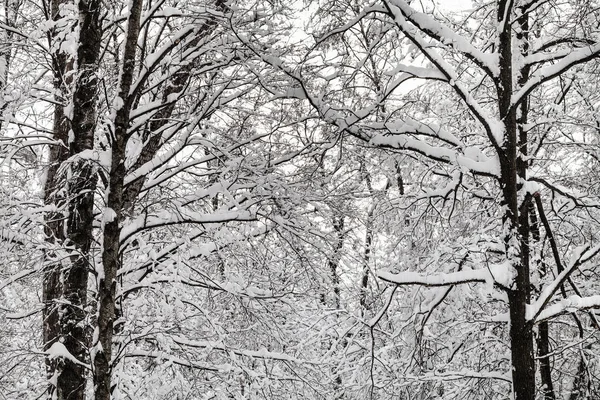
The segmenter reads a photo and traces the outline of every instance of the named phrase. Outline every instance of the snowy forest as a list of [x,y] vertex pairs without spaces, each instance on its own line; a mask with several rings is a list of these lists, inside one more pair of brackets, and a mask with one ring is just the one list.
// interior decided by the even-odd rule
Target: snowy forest
[[0,399],[113,400],[187,399],[464,400],[600,400],[600,0],[0,0]]

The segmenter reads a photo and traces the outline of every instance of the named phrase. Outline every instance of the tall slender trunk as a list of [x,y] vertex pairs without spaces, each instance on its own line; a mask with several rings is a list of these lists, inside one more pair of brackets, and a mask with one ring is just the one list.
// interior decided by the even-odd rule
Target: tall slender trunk
[[[541,321],[538,326],[537,347],[537,355],[539,362],[540,381],[545,400],[554,400],[556,399],[552,377],[552,357],[550,343],[549,325],[548,321]],[[540,201],[539,196],[534,195],[534,202],[530,202],[529,209],[530,224],[533,241],[536,247],[540,247],[541,243],[540,223],[535,208],[535,203]],[[548,273],[547,264],[542,256],[538,261],[538,269],[540,277],[545,277]],[[564,293],[564,289],[561,291]]]
[[[53,206],[55,210],[60,210],[66,200],[61,188],[64,187],[64,182],[58,174],[58,170],[61,164],[69,158],[69,152],[67,147],[70,125],[65,115],[64,105],[70,83],[68,76],[72,69],[72,64],[67,55],[59,50],[52,54],[53,84],[55,91],[56,104],[54,108],[53,138],[57,144],[50,147],[48,158],[48,167],[44,189],[44,204]],[[53,211],[46,214],[44,231],[48,248],[45,253],[45,262],[43,284],[43,330],[44,352],[60,339],[61,327],[59,319],[59,306],[63,293],[61,280],[62,258],[63,256],[59,250],[64,244],[67,236],[64,224],[65,215],[59,211]],[[46,358],[46,370],[48,378],[51,382],[48,386],[48,395],[52,396],[56,392],[59,397],[63,390],[56,390],[63,385],[61,360]],[[60,18],[59,12],[62,4],[66,4],[68,0],[53,0],[50,5],[50,18],[56,21]],[[53,32],[49,38],[50,45],[55,39],[57,33]]]
[[123,60],[123,68],[120,80],[119,96],[123,100],[123,104],[116,112],[111,147],[111,164],[107,194],[106,204],[110,211],[111,218],[107,218],[104,228],[103,237],[102,270],[99,275],[98,290],[99,305],[97,320],[97,325],[92,352],[94,369],[95,400],[110,400],[112,388],[112,348],[113,328],[115,316],[116,284],[117,272],[120,266],[120,244],[121,224],[123,219],[125,164],[126,145],[128,138],[128,129],[133,98],[130,93],[135,67],[137,41],[139,34],[143,0],[133,0],[130,9]]
[[[62,267],[60,258],[61,254],[56,249],[63,245],[66,235],[63,226],[64,215],[60,212],[53,211],[46,214],[44,232],[49,246],[45,253],[45,261],[43,283],[43,333],[44,351],[48,350],[58,339],[60,335],[59,312],[59,301],[62,296],[61,271]],[[57,176],[57,170],[62,161],[68,159],[68,149],[60,143],[50,148],[48,159],[49,164],[44,187],[44,204],[60,207],[64,199],[60,192],[61,183]],[[59,142],[67,142],[69,127],[64,114],[64,106],[56,105],[54,110],[53,139]],[[56,359],[52,360],[46,357],[46,370],[48,378],[52,378],[55,374],[60,375]],[[51,394],[54,390],[54,385],[50,384],[48,389]]]
[[[555,400],[555,396],[551,371],[549,325],[548,321],[541,321],[538,328],[537,347],[539,362],[540,377],[545,400]],[[526,258],[525,262],[529,265],[529,237],[531,232],[534,241],[539,242],[540,238],[539,226],[535,212],[534,201],[531,195],[527,194],[521,206],[520,215],[520,233],[523,252]],[[518,125],[519,138],[518,149],[521,155],[517,161],[519,176],[524,182],[527,178],[528,161],[525,159],[528,155],[528,132],[526,128],[529,114],[529,99],[525,98],[519,106]],[[517,21],[519,28],[516,37],[519,41],[521,54],[523,58],[529,55],[529,17],[527,13],[523,13]],[[521,87],[526,84],[532,69],[528,63],[520,69],[518,77],[518,86]],[[542,262],[542,273],[546,274],[546,263]],[[529,328],[533,331],[533,325]]]
[[[333,301],[335,309],[337,310],[341,309],[340,269],[342,251],[345,239],[344,222],[344,215],[333,216],[332,221],[333,229],[336,235],[336,240],[333,253],[328,259],[328,264],[331,275],[333,290]],[[334,372],[335,376],[333,381],[334,399],[344,399],[343,381],[339,370]],[[344,337],[340,342],[343,347],[345,347],[347,343],[347,339]],[[322,296],[322,303],[326,303],[326,296]],[[335,345],[334,342],[330,342],[330,346]]]
[[540,374],[542,386],[542,392],[543,390],[545,400],[556,400],[551,373],[551,356],[549,336],[549,325],[547,321],[544,321],[539,324],[537,341],[538,345],[538,355],[540,362]]
[[512,367],[512,377],[515,400],[535,400],[535,364],[532,325],[526,320],[526,307],[530,300],[529,230],[528,217],[529,208],[526,199],[524,207],[519,207],[518,191],[520,187],[518,178],[525,179],[527,167],[519,153],[526,151],[526,132],[518,128],[517,111],[512,105],[513,81],[512,48],[512,26],[510,22],[513,4],[512,0],[499,0],[498,5],[497,21],[502,28],[499,38],[500,75],[497,87],[498,92],[500,117],[505,127],[505,138],[500,156],[501,172],[501,184],[506,209],[504,223],[508,230],[506,237],[506,255],[516,274],[514,285],[508,289]]
[[[4,92],[7,86],[11,61],[12,46],[8,45],[9,46],[3,46],[0,50],[0,92]],[[15,1],[5,0],[2,6],[2,23],[9,27],[15,27],[20,4]],[[9,30],[3,30],[0,34],[0,40],[5,43],[12,43],[14,34]],[[8,106],[9,102],[3,100],[0,109],[0,116],[5,111]],[[2,128],[3,122],[1,117],[0,120],[0,131]]]
[[340,278],[340,272],[339,270],[345,234],[344,229],[344,216],[333,217],[333,227],[336,234],[336,242],[333,255],[329,259],[328,263],[332,279],[334,299],[334,304],[336,309],[340,309],[341,305]]
[[[68,244],[71,249],[70,256],[70,267],[64,272],[63,283],[63,296],[65,306],[61,314],[61,324],[63,343],[69,352],[82,362],[87,358],[88,346],[88,332],[86,319],[87,291],[90,262],[90,251],[93,241],[94,200],[97,178],[94,162],[84,157],[75,157],[70,163],[70,177],[67,183],[69,199],[67,225]],[[71,157],[79,155],[94,148],[94,136],[96,127],[97,69],[99,60],[101,40],[100,0],[80,0],[78,4],[80,20],[79,29],[80,31],[77,56],[78,67],[73,98],[73,110],[71,126],[72,138],[69,144],[69,153]],[[74,399],[85,399],[86,371],[83,366],[69,362],[63,373],[65,387],[58,389],[70,394],[65,398]]]
[[[359,297],[359,302],[361,315],[364,317],[368,308],[367,298],[368,294],[369,280],[370,269],[369,268],[373,238],[373,224],[375,204],[371,204],[367,214],[365,240],[365,246],[363,256],[363,263],[360,292]],[[374,198],[372,201],[375,202]]]
[[[368,309],[367,299],[369,282],[370,265],[373,237],[373,227],[375,211],[377,201],[375,197],[375,192],[373,188],[371,176],[366,167],[364,160],[361,160],[361,167],[364,180],[370,195],[371,203],[367,212],[365,227],[365,245],[363,255],[361,277],[361,283],[359,297],[359,303],[361,316],[365,316]],[[386,185],[385,192],[390,186],[389,180]]]

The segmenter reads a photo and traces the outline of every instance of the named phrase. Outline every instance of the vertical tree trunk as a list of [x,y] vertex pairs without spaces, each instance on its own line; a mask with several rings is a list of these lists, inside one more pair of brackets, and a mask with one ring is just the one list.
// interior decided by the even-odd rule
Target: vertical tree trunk
[[[70,161],[70,178],[68,182],[68,194],[67,243],[70,248],[70,265],[63,275],[63,295],[65,306],[61,313],[61,324],[63,343],[69,352],[79,360],[84,361],[87,357],[88,345],[86,315],[88,278],[90,262],[90,250],[93,242],[94,198],[97,178],[94,162],[83,157]],[[79,27],[80,33],[77,56],[78,65],[73,100],[73,110],[71,127],[72,139],[69,144],[69,153],[71,157],[79,155],[83,152],[94,148],[94,137],[96,125],[97,72],[101,41],[100,0],[80,0],[78,4],[80,21]],[[62,383],[59,388],[68,399],[85,399],[86,371],[83,366],[66,361],[62,376]]]
[[[345,235],[344,228],[344,215],[339,216],[333,216],[332,221],[334,231],[336,235],[336,240],[333,253],[328,259],[328,264],[331,275],[333,290],[333,301],[335,309],[337,310],[341,309],[340,271],[339,271]],[[344,394],[342,377],[338,371],[334,371],[335,375],[333,385],[334,395],[334,399],[344,399]],[[348,339],[344,338],[341,341],[343,347],[345,347]],[[324,295],[322,298],[323,303],[326,303]],[[334,342],[329,345],[334,345]]]
[[[7,45],[0,49],[0,91],[3,92],[7,88],[9,72],[11,61],[11,53],[13,49],[11,45]],[[2,22],[9,27],[15,27],[18,11],[21,4],[11,0],[5,0],[2,9],[3,14]],[[9,30],[3,30],[0,34],[0,40],[8,44],[12,42],[14,33]],[[3,100],[0,109],[0,118],[9,104],[9,102]],[[1,117],[0,120],[0,128],[1,130],[3,122]]]
[[[555,395],[552,377],[552,358],[550,344],[549,325],[548,321],[541,321],[538,326],[537,349],[537,354],[539,361],[540,380],[544,396],[544,400],[555,400]],[[540,224],[535,209],[535,203],[540,202],[539,195],[534,195],[534,202],[529,202],[529,208],[530,224],[532,237],[536,247],[541,246],[541,241]],[[543,258],[538,261],[538,270],[542,278],[548,274],[546,263]]]
[[[64,111],[64,103],[68,93],[69,80],[67,76],[72,69],[72,65],[65,53],[57,51],[52,55],[53,83],[56,94],[56,104],[54,109],[53,138],[58,144],[50,147],[48,159],[48,167],[44,189],[44,203],[59,209],[64,205],[65,198],[61,190],[64,183],[57,174],[59,167],[69,156],[67,145],[70,126]],[[59,301],[62,296],[61,269],[61,254],[55,250],[63,246],[66,236],[64,225],[64,215],[60,212],[54,211],[46,214],[44,232],[49,245],[45,255],[45,263],[43,285],[43,331],[44,351],[48,350],[59,338],[61,332],[59,320]],[[50,397],[62,383],[60,360],[46,357],[46,369],[47,375],[51,382],[48,387],[48,393]],[[50,5],[50,17],[55,21],[60,18],[59,13],[61,4],[66,4],[68,0],[53,0]],[[54,40],[56,32],[49,39],[51,45]]]
[[529,233],[528,214],[529,207],[525,205],[521,210],[518,203],[519,186],[517,177],[526,179],[526,166],[519,154],[526,142],[526,133],[520,134],[517,121],[517,111],[512,105],[513,81],[512,52],[512,26],[510,22],[513,5],[512,0],[499,0],[498,5],[497,21],[501,29],[499,39],[500,75],[498,84],[499,112],[505,128],[505,137],[500,156],[501,172],[501,184],[506,209],[504,223],[508,230],[506,234],[506,255],[516,274],[514,285],[508,290],[513,389],[516,400],[535,400],[535,366],[532,325],[526,320],[526,306],[530,299]]
[[339,273],[339,269],[341,257],[341,253],[345,236],[344,229],[344,216],[333,217],[333,227],[337,237],[333,256],[329,258],[328,262],[331,274],[332,280],[334,299],[334,305],[336,309],[340,309],[341,305],[340,280]]
[[[361,162],[361,167],[364,181],[371,198],[371,203],[368,210],[365,226],[365,246],[363,256],[363,260],[361,282],[359,297],[359,301],[361,316],[365,317],[368,307],[367,301],[370,269],[369,268],[371,256],[373,237],[373,228],[375,208],[376,206],[375,191],[374,191],[370,174],[367,170],[363,159]],[[386,192],[390,185],[389,180],[385,188]]]
[[[50,213],[47,217],[46,234],[49,242],[57,246],[65,246],[68,253],[67,265],[51,261],[57,254],[46,254],[50,262],[44,279],[44,345],[46,350],[59,339],[68,351],[81,362],[85,361],[87,353],[86,313],[89,257],[92,241],[94,192],[96,185],[96,177],[93,164],[84,158],[73,157],[93,148],[96,123],[96,73],[101,43],[100,0],[80,0],[79,4],[80,26],[80,36],[78,50],[78,75],[75,82],[72,120],[70,125],[62,105],[55,106],[54,138],[63,144],[50,149],[50,166],[45,186],[45,202],[61,209],[68,209],[67,215],[60,213]],[[48,376],[53,376],[55,385],[50,388],[50,393],[58,399],[85,399],[86,371],[83,366],[64,359],[47,360]],[[53,59],[56,89],[61,93],[60,103],[66,102],[71,83],[72,62],[65,53],[56,53]],[[51,3],[52,19],[58,19],[60,8],[67,1],[62,0]],[[68,174],[57,174],[60,166],[69,170]],[[69,165],[64,164],[68,159]]]
[[543,390],[545,400],[555,400],[555,397],[551,372],[549,337],[549,327],[547,321],[544,321],[539,324],[538,335],[538,355],[540,359],[540,373],[542,385],[542,392]]
[[122,75],[120,81],[119,95],[123,102],[122,106],[116,111],[114,136],[111,145],[111,164],[106,203],[110,217],[106,219],[103,236],[102,270],[99,276],[98,290],[99,304],[96,333],[94,339],[94,347],[92,351],[94,368],[95,400],[110,400],[111,395],[113,326],[115,318],[116,282],[117,272],[120,266],[120,238],[124,201],[125,156],[132,99],[130,93],[135,65],[137,42],[139,34],[143,0],[132,0],[128,21],[127,33],[124,51]]
[[373,237],[373,224],[375,204],[372,204],[369,208],[367,216],[365,239],[365,246],[363,256],[363,263],[359,301],[362,316],[364,317],[368,308],[367,300],[369,281],[369,275],[370,271],[369,267]]

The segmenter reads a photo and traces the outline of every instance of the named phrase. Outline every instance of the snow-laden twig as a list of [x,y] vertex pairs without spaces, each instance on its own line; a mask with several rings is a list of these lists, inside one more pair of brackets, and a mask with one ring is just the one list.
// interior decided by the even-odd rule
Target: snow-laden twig
[[[584,246],[576,248],[570,262],[561,273],[557,276],[555,280],[546,287],[535,302],[527,306],[527,319],[530,321],[538,321],[543,319],[540,316],[554,295],[576,269],[600,253],[600,244],[594,247]],[[565,305],[563,309],[578,309],[576,305],[577,301],[576,298],[585,299],[578,296],[573,296],[570,305]],[[550,318],[557,311],[552,308],[553,312],[548,312],[548,316],[544,319]],[[580,309],[593,307],[593,305],[586,307],[584,301]]]
[[480,269],[476,270],[467,270],[450,273],[440,273],[431,275],[408,271],[397,273],[392,273],[385,271],[377,272],[379,278],[387,282],[398,285],[418,285],[431,287],[446,286],[459,284],[478,283],[488,282],[492,276],[490,270],[486,269]]
[[[600,295],[581,297],[577,295],[570,296],[565,299],[546,307],[542,310],[538,311],[535,317],[536,322],[547,320],[562,314],[594,308],[600,308]],[[529,306],[532,308],[528,309],[528,314],[532,320],[530,312],[535,310],[534,306]]]
[[89,365],[80,361],[73,355],[69,352],[65,345],[59,342],[55,342],[49,349],[44,352],[47,354],[49,359],[55,359],[60,358],[68,360],[75,364],[82,366],[88,369],[91,369]]

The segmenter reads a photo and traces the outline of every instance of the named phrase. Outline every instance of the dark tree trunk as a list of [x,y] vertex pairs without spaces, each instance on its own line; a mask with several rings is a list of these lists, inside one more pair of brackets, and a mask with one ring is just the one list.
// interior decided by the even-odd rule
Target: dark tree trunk
[[[59,301],[62,295],[60,252],[55,250],[63,245],[66,237],[63,225],[64,215],[59,212],[50,212],[46,214],[44,231],[48,248],[45,253],[45,262],[43,284],[43,331],[44,351],[48,350],[58,339],[60,335],[59,312]],[[64,197],[59,192],[61,184],[57,176],[57,171],[62,161],[68,159],[68,149],[62,145],[55,145],[50,148],[49,155],[49,163],[44,190],[44,204],[60,207],[64,201]],[[67,142],[69,124],[65,117],[63,105],[56,105],[54,111],[53,140]],[[48,378],[52,377],[57,370],[57,360],[46,359],[46,366]],[[49,385],[49,394],[54,392],[54,385]]]
[[[365,183],[371,197],[371,204],[368,209],[365,227],[366,231],[365,236],[365,246],[363,256],[363,262],[361,282],[359,297],[359,302],[361,315],[364,317],[368,308],[367,296],[368,296],[369,277],[370,271],[369,267],[371,256],[373,237],[373,225],[376,202],[374,189],[373,189],[371,177],[363,160],[361,166]],[[386,187],[386,191],[390,187],[389,181]]]
[[[331,275],[333,290],[333,301],[335,309],[341,309],[340,271],[340,264],[345,236],[344,227],[344,216],[334,217],[332,223],[336,238],[333,254],[328,258],[328,264]],[[339,371],[334,371],[334,379],[333,384],[334,396],[335,400],[344,398],[343,380]],[[340,341],[344,348],[347,344],[347,340],[345,337]],[[323,296],[321,301],[325,304],[326,303],[325,296]],[[330,346],[335,344],[330,343]]]
[[[68,194],[67,243],[70,248],[70,265],[63,275],[63,296],[65,303],[60,322],[64,344],[68,351],[80,361],[86,361],[88,348],[88,332],[86,320],[87,292],[91,246],[93,242],[94,199],[97,177],[93,160],[82,158],[75,158],[69,166],[71,173],[68,182]],[[97,69],[99,58],[101,41],[100,0],[80,0],[78,4],[80,19],[80,35],[78,47],[78,64],[73,101],[73,114],[71,124],[72,140],[69,144],[70,156],[75,156],[94,148],[94,137],[96,125]],[[68,393],[64,398],[73,399],[85,399],[86,371],[83,366],[66,361],[61,377],[59,392]]]
[[540,361],[540,372],[542,387],[542,392],[543,390],[545,400],[556,400],[551,373],[552,370],[551,365],[551,361],[549,341],[549,326],[547,321],[544,321],[539,324],[538,333],[538,354]]
[[[54,139],[63,143],[51,148],[49,158],[50,164],[45,185],[45,203],[68,213],[56,212],[47,214],[45,232],[51,247],[60,248],[68,252],[68,263],[66,267],[55,258],[65,258],[53,250],[47,252],[47,267],[43,287],[43,293],[45,306],[43,331],[45,351],[59,339],[67,350],[82,363],[86,360],[88,346],[85,309],[87,304],[88,269],[92,237],[94,192],[96,184],[96,175],[92,164],[84,159],[76,159],[65,164],[68,159],[84,151],[93,149],[96,120],[96,72],[101,41],[100,0],[79,1],[80,23],[80,37],[78,51],[79,68],[74,90],[72,122],[67,121],[63,105],[67,100],[68,88],[71,84],[72,62],[65,53],[54,53],[53,62],[55,87],[60,94],[59,105],[55,106]],[[47,360],[48,376],[55,376],[56,386],[50,386],[49,393],[59,399],[85,399],[86,371],[83,366],[64,359]],[[57,19],[61,5],[68,2],[61,0],[52,2],[51,9],[53,19]],[[59,173],[59,168],[70,170],[69,174]]]
[[[516,272],[515,282],[512,288],[508,288],[509,307],[513,389],[516,400],[535,400],[535,364],[533,340],[533,328],[526,318],[526,306],[530,300],[529,230],[528,216],[529,210],[528,203],[519,208],[518,199],[518,178],[526,178],[526,164],[519,155],[520,151],[526,151],[526,132],[518,130],[517,111],[512,105],[513,81],[512,54],[512,26],[510,22],[513,4],[511,0],[499,0],[497,19],[501,28],[499,40],[500,74],[497,86],[499,103],[499,113],[505,128],[505,137],[500,155],[501,173],[500,184],[502,188],[504,203],[506,209],[504,225],[509,229],[506,239],[506,254]],[[521,116],[526,110],[526,104],[521,110]]]
[[92,350],[93,354],[95,394],[95,400],[110,400],[111,394],[112,362],[112,342],[115,317],[116,286],[117,272],[120,266],[120,243],[121,223],[123,218],[125,165],[125,157],[132,100],[130,93],[135,67],[137,41],[139,34],[143,0],[133,0],[129,14],[127,32],[123,60],[123,69],[120,82],[119,95],[124,103],[117,111],[114,125],[115,129],[111,145],[111,166],[109,176],[107,207],[111,209],[112,217],[107,219],[104,227],[103,238],[102,269],[99,275],[98,284],[98,302],[97,339]]
[[[72,70],[72,64],[67,55],[58,51],[52,55],[53,83],[56,94],[56,105],[54,109],[53,138],[58,144],[51,146],[49,150],[48,167],[44,189],[44,204],[54,206],[55,210],[60,210],[65,201],[65,197],[61,189],[65,184],[58,174],[59,167],[70,155],[67,147],[70,125],[65,115],[64,105],[70,83],[67,77]],[[59,319],[59,306],[63,293],[61,278],[62,265],[60,260],[62,256],[60,249],[65,243],[66,235],[64,223],[65,215],[59,211],[53,211],[45,214],[45,226],[44,231],[48,245],[45,255],[45,263],[43,283],[43,330],[44,351],[48,350],[61,337],[61,327]],[[60,360],[46,357],[46,370],[48,378],[55,377],[56,385],[48,384],[48,397],[56,393],[58,398],[62,398],[62,390],[57,390],[63,382],[61,378],[63,367]],[[59,7],[68,2],[64,0],[53,0],[50,5],[49,17],[56,21],[59,17]],[[48,38],[51,44],[55,38],[55,32]]]
[[364,316],[368,308],[368,304],[367,299],[369,283],[369,275],[370,271],[369,267],[373,237],[373,231],[374,205],[372,205],[368,212],[366,226],[365,247],[363,257],[363,265],[361,283],[359,301],[362,316]]
[[584,400],[590,398],[586,395],[589,394],[590,388],[589,381],[587,377],[587,361],[584,353],[582,349],[579,361],[577,371],[573,380],[573,383],[569,400]]
[[[0,90],[3,91],[7,88],[11,60],[12,46],[7,45],[0,48]],[[21,4],[15,2],[5,1],[3,6],[5,19],[2,22],[9,27],[15,27],[17,17]],[[2,40],[8,44],[12,42],[14,34],[11,30],[6,29],[2,34]],[[0,106],[0,115],[2,115],[10,103],[4,100]],[[0,129],[2,129],[3,122],[0,118]]]
[[334,303],[336,309],[340,309],[341,305],[341,301],[339,268],[341,259],[341,254],[345,237],[344,228],[344,216],[333,217],[333,227],[336,234],[336,242],[333,255],[330,257],[328,262],[331,274],[333,287]]

